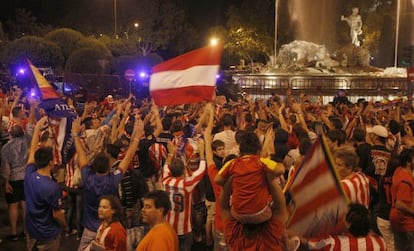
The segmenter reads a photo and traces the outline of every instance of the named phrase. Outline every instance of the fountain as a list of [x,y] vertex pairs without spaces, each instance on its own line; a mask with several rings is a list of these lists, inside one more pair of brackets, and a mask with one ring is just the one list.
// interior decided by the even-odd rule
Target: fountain
[[[363,31],[362,24],[364,17],[359,15],[357,7],[344,13],[338,10],[338,0],[321,0],[309,1],[293,0],[288,2],[288,9],[291,23],[290,27],[296,40],[288,44],[282,45],[274,62],[258,74],[241,74],[233,76],[234,80],[247,92],[254,96],[266,97],[276,92],[283,92],[287,89],[291,89],[295,93],[302,91],[315,96],[323,95],[325,101],[333,98],[339,89],[345,89],[351,101],[361,97],[379,99],[386,93],[391,97],[400,95],[401,90],[406,95],[412,96],[412,85],[407,81],[405,68],[390,68],[384,69],[370,66],[371,55],[367,48],[361,45],[359,37]],[[338,25],[349,25],[349,43],[344,45],[337,44],[335,34]]]

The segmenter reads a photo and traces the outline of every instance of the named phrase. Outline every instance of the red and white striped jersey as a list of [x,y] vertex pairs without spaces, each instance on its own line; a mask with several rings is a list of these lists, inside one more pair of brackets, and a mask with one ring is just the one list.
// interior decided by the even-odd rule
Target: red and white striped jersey
[[332,251],[383,251],[387,250],[385,241],[382,237],[374,234],[370,234],[365,237],[355,237],[349,234],[344,235],[333,236],[331,235],[326,238],[320,239],[312,239],[308,241],[308,246],[309,250]]
[[168,165],[164,165],[163,170],[163,183],[165,190],[169,195],[170,200],[172,205],[172,209],[170,211],[167,215],[167,220],[172,227],[174,228],[178,235],[183,235],[191,232],[192,230],[191,224],[192,208],[192,193],[194,189],[203,177],[206,169],[206,164],[205,160],[202,160],[198,169],[192,173],[192,175],[188,177],[175,177],[171,176],[170,170]]
[[370,199],[369,184],[369,180],[363,173],[359,172],[355,172],[350,176],[340,181],[346,194],[350,200],[351,203],[356,203],[364,205],[367,209],[369,206]]
[[163,145],[160,143],[154,143],[149,147],[148,152],[149,161],[151,165],[151,166],[157,170],[157,172],[160,172],[162,166],[167,157],[168,152],[164,145]]

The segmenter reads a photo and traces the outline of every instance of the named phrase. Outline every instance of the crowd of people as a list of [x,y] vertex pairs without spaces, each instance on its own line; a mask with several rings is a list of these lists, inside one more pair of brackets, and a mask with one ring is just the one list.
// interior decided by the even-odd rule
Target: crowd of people
[[[311,99],[304,92],[294,96],[289,89],[284,95],[273,94],[267,99],[252,99],[246,94],[233,101],[221,95],[209,103],[159,107],[148,99],[138,100],[132,95],[123,99],[114,99],[110,94],[101,101],[78,97],[64,97],[69,108],[78,114],[77,118],[57,117],[40,108],[38,99],[16,89],[0,94],[0,108],[2,141],[0,173],[4,180],[9,213],[10,235],[5,238],[11,241],[26,237],[27,250],[58,250],[68,236],[76,235],[79,241],[78,250],[191,250],[194,244],[203,242],[208,250],[337,250],[414,250],[414,110],[411,99],[401,97],[377,102],[361,99],[351,104],[343,93],[325,105],[320,98]],[[289,209],[282,189],[295,174],[308,150],[321,134],[329,146],[340,182],[349,202],[344,231],[314,238],[299,235],[288,229]],[[60,154],[58,145],[74,149],[68,159]],[[67,137],[61,136],[68,127]],[[18,224],[20,216],[25,224]]]

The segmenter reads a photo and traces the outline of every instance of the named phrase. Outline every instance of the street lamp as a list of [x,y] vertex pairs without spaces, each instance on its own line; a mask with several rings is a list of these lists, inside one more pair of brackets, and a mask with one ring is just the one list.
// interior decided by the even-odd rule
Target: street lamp
[[215,37],[212,37],[210,40],[210,45],[214,46],[218,44],[219,39]]
[[114,0],[114,35],[115,39],[118,39],[117,30],[117,0]]
[[278,30],[278,7],[279,1],[277,0],[275,0],[275,20],[274,41],[274,55],[273,64],[276,65],[277,52],[277,48]]
[[401,9],[400,0],[397,0],[396,21],[395,29],[396,31],[395,39],[394,56],[394,67],[397,67],[398,65],[398,55],[399,37],[400,19],[400,13]]
[[132,26],[136,29],[137,28],[139,27],[139,23],[137,22],[136,21],[133,25],[129,26],[128,27],[125,33],[127,39],[129,39],[129,31]]

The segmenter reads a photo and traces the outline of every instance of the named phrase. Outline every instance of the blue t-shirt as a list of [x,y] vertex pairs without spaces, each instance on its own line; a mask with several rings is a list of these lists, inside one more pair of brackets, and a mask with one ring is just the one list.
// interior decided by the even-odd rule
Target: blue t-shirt
[[57,210],[61,209],[62,201],[61,203],[62,193],[62,188],[49,176],[44,176],[39,174],[35,165],[29,164],[26,168],[24,183],[24,189],[26,201],[26,215],[25,220],[27,233],[33,238],[40,241],[50,241],[55,239],[61,233],[61,228],[58,222],[53,219],[53,210]]
[[116,170],[106,175],[98,175],[92,171],[90,166],[86,166],[84,169],[83,167],[81,171],[84,187],[83,186],[84,194],[84,205],[83,222],[85,227],[92,231],[96,232],[101,222],[98,217],[99,197],[105,195],[118,195],[118,188],[123,176],[121,170]]

